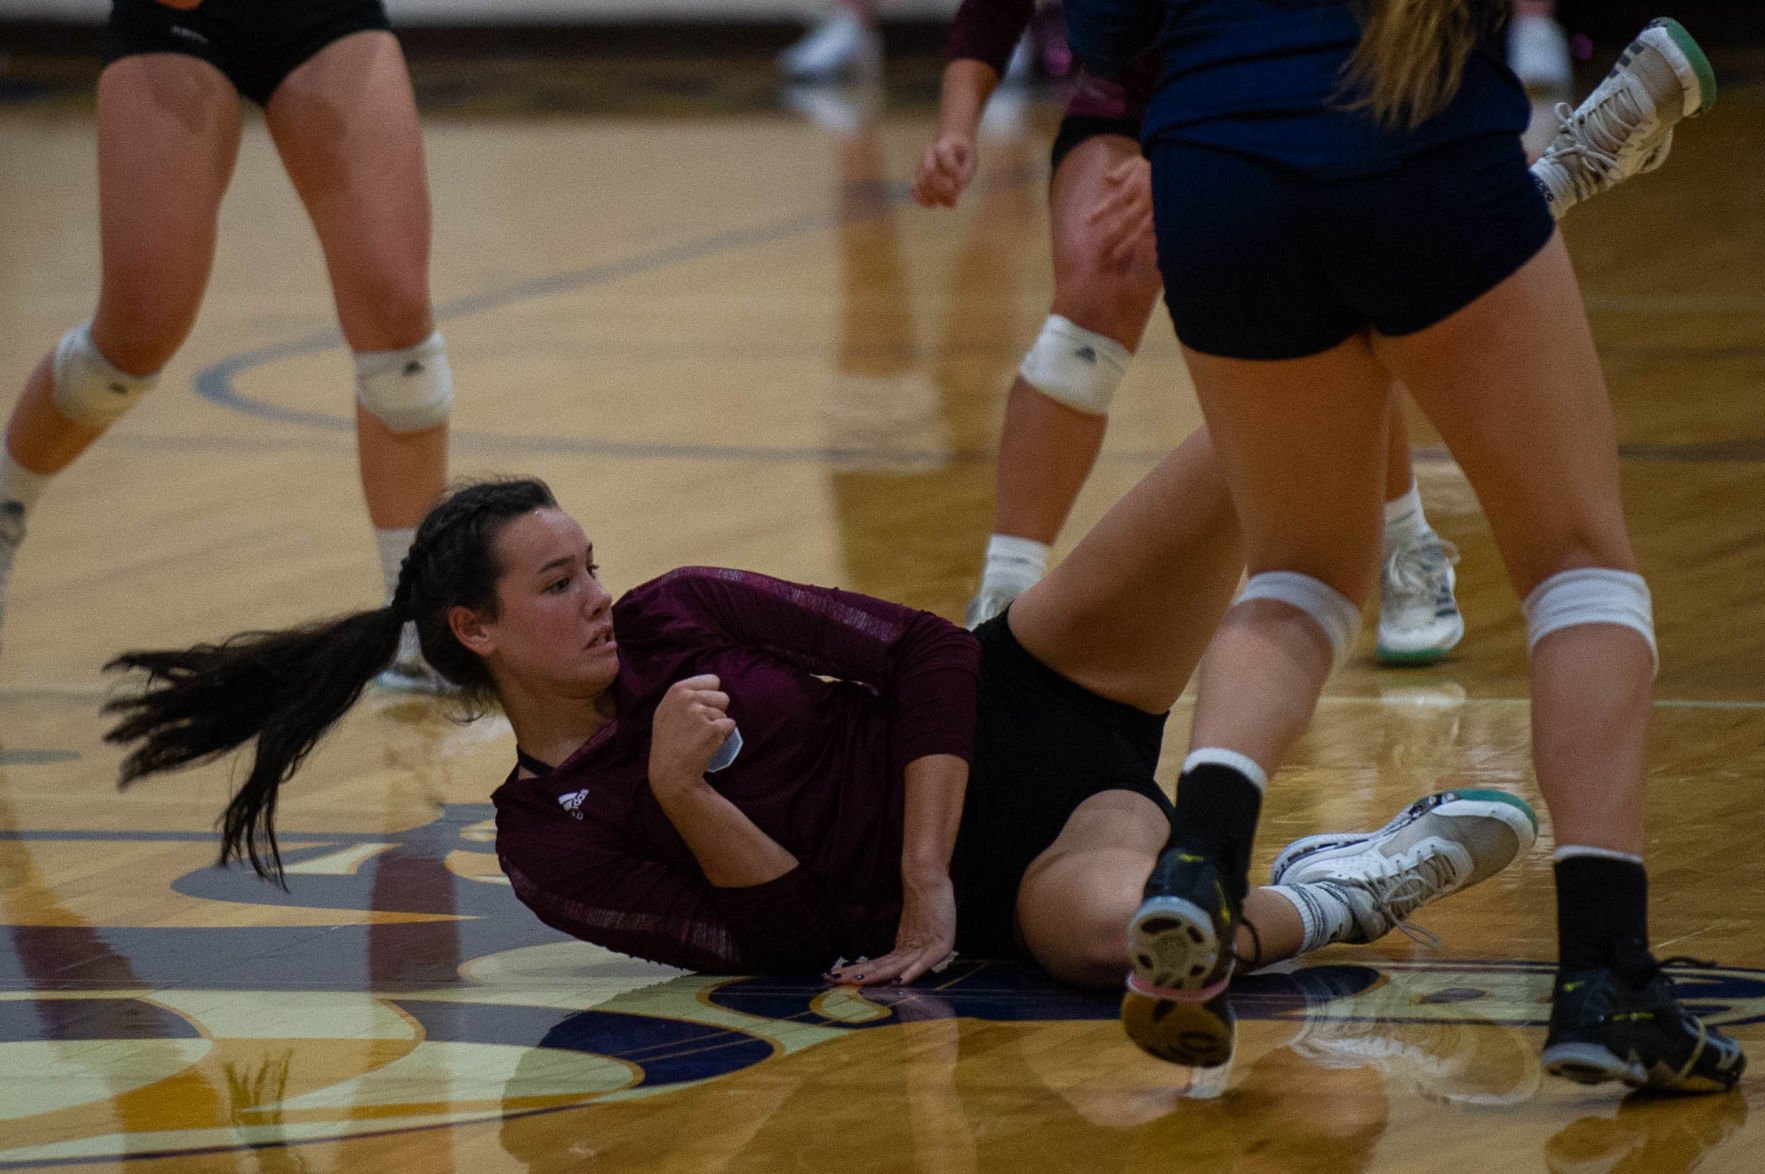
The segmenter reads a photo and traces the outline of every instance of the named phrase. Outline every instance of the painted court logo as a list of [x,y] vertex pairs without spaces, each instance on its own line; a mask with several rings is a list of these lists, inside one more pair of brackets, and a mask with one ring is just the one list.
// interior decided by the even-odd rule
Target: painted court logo
[[[567,1109],[619,1115],[621,1106],[758,1069],[782,1088],[812,1072],[854,1056],[877,1055],[875,1031],[925,1032],[931,1019],[990,1024],[991,1038],[1082,1037],[1104,1047],[1121,1045],[1117,997],[1068,989],[1015,964],[960,959],[934,983],[895,990],[830,989],[817,977],[734,978],[694,975],[621,957],[546,929],[520,907],[495,866],[491,808],[449,804],[432,822],[403,831],[287,834],[288,890],[265,885],[243,871],[199,868],[175,880],[171,891],[196,903],[227,902],[238,908],[213,927],[13,924],[13,952],[0,951],[0,1074],[55,1069],[78,1078],[22,1082],[0,1140],[0,1170],[39,1164],[201,1154],[492,1122],[509,1153],[552,1142],[543,1115]],[[1553,969],[1543,962],[1399,961],[1338,953],[1321,963],[1252,974],[1234,983],[1231,999],[1245,1041],[1326,1073],[1358,1068],[1431,1099],[1471,1105],[1517,1105],[1541,1087],[1537,1050],[1548,1017]],[[1730,1028],[1765,1022],[1765,972],[1699,966],[1673,972],[1680,999],[1710,1024]],[[585,791],[559,798],[576,815]]]

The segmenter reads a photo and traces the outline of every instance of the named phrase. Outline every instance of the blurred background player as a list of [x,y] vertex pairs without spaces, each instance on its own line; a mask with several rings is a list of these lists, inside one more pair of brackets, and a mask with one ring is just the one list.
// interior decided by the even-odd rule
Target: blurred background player
[[[31,511],[49,482],[150,391],[194,324],[214,258],[218,212],[235,164],[242,134],[241,97],[262,106],[268,130],[322,245],[343,336],[354,354],[360,475],[389,596],[423,510],[444,486],[452,389],[446,350],[435,325],[429,290],[430,207],[416,107],[403,55],[379,0],[115,0],[105,32],[97,111],[102,280],[94,317],[67,332],[31,373],[10,418],[0,470],[0,600]],[[435,684],[409,631],[400,656],[381,682],[395,687],[432,688]]]
[[1506,55],[1509,66],[1529,92],[1555,98],[1566,98],[1573,89],[1573,65],[1568,36],[1556,19],[1556,0],[1512,0],[1506,45]]

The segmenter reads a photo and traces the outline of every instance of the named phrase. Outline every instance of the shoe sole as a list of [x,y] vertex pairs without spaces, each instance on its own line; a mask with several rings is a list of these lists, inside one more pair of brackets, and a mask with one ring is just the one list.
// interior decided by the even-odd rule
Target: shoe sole
[[1547,1073],[1579,1083],[1590,1085],[1618,1081],[1633,1089],[1651,1089],[1656,1092],[1691,1094],[1719,1093],[1731,1090],[1739,1080],[1739,1070],[1729,1079],[1693,1076],[1682,1077],[1659,1068],[1654,1076],[1639,1061],[1623,1059],[1603,1046],[1592,1043],[1565,1043],[1546,1048],[1540,1058]]
[[1209,911],[1182,897],[1164,896],[1147,899],[1130,922],[1128,938],[1130,962],[1141,986],[1181,993],[1178,997],[1202,1000],[1218,994],[1229,977],[1229,960],[1222,966],[1222,950]]
[[1623,1059],[1601,1045],[1590,1043],[1564,1043],[1545,1048],[1541,1059],[1547,1073],[1578,1083],[1590,1085],[1619,1081],[1632,1088],[1642,1088],[1648,1084],[1647,1072],[1639,1062]]
[[[1474,788],[1453,792],[1454,798],[1441,803],[1416,818],[1421,820],[1440,813],[1448,818],[1496,818],[1513,830],[1519,845],[1516,855],[1526,853],[1537,839],[1537,816],[1530,806],[1516,796],[1492,789]],[[1279,854],[1271,867],[1271,884],[1306,883],[1308,877],[1304,869],[1324,862],[1358,855],[1370,841],[1389,833],[1396,818],[1374,832],[1360,835],[1322,834],[1298,838]]]
[[[1717,96],[1717,83],[1714,71],[1704,52],[1688,31],[1674,19],[1664,17],[1653,20],[1638,39],[1660,52],[1672,66],[1686,88],[1686,98],[1682,117],[1689,117],[1711,109],[1715,104]],[[1648,35],[1657,30],[1666,35],[1667,43],[1663,45],[1660,38]]]
[[1142,992],[1134,987],[1132,978],[1122,1001],[1120,1014],[1125,1032],[1134,1043],[1149,1054],[1169,1062],[1196,1068],[1217,1068],[1229,1062],[1234,1048],[1234,1026],[1228,1010],[1222,1014],[1224,996],[1208,1002],[1172,999]]
[[1414,648],[1404,648],[1380,642],[1376,644],[1375,655],[1379,663],[1391,666],[1408,666],[1432,664],[1444,658],[1462,641],[1465,629],[1461,618],[1456,627],[1449,635],[1424,647]]
[[1381,646],[1376,647],[1376,660],[1382,665],[1396,667],[1414,667],[1431,665],[1443,660],[1456,644],[1456,640],[1450,645],[1433,647],[1417,650],[1402,650]]

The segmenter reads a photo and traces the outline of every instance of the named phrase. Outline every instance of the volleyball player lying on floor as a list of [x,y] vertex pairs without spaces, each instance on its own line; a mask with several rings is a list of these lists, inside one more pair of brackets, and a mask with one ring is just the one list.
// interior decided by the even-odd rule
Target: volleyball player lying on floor
[[[121,770],[125,783],[256,743],[251,772],[225,813],[223,854],[278,876],[273,821],[277,789],[395,652],[400,624],[415,621],[427,660],[474,701],[499,703],[516,733],[520,763],[495,793],[498,855],[518,897],[549,925],[616,951],[714,973],[825,972],[833,982],[909,983],[951,956],[1030,958],[1061,981],[1118,990],[1129,967],[1126,927],[1170,830],[1171,804],[1153,778],[1165,721],[1230,598],[1241,571],[1237,524],[1204,432],[1190,438],[1117,505],[1052,573],[974,634],[930,614],[861,595],[732,570],[684,567],[613,599],[597,576],[592,545],[540,481],[501,480],[461,488],[427,514],[388,608],[179,651],[125,653],[111,664],[148,673],[146,690],[108,706],[122,718],[107,738],[134,748]],[[1251,893],[1236,946],[1250,968],[1333,942],[1374,940],[1422,903],[1487,878],[1531,845],[1536,822],[1523,801],[1493,791],[1428,796],[1372,835],[1313,837],[1282,857],[1286,883]]]

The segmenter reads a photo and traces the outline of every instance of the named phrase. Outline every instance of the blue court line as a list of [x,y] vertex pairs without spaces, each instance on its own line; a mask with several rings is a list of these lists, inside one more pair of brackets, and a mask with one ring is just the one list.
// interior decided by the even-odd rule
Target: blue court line
[[[852,185],[863,195],[860,208],[790,217],[773,223],[721,231],[619,260],[525,280],[497,289],[436,305],[437,322],[479,314],[553,294],[584,289],[785,240],[886,214],[910,203],[910,190],[904,182]],[[792,461],[857,461],[906,464],[991,461],[992,452],[931,450],[916,451],[857,448],[638,443],[455,432],[454,442],[524,451],[654,459]],[[254,349],[223,360],[199,372],[194,381],[198,397],[242,413],[298,426],[331,431],[353,431],[354,418],[282,407],[245,397],[236,387],[235,378],[243,372],[283,359],[323,352],[344,345],[340,330],[334,328]],[[979,190],[1001,190],[1043,178],[1040,169],[1020,169],[989,179]]]
[[[436,305],[436,319],[442,322],[500,309],[536,298],[603,285],[888,214],[910,204],[910,190],[904,182],[849,185],[863,195],[860,208],[790,217],[773,223],[726,230],[622,259],[534,278]],[[627,442],[565,437],[512,436],[461,431],[452,434],[453,443],[467,448],[624,459],[728,460],[785,463],[843,463],[913,465],[992,462],[993,449],[932,450]],[[197,396],[240,413],[302,427],[334,432],[354,431],[354,417],[277,406],[244,396],[234,382],[239,374],[283,359],[319,353],[345,345],[339,329],[332,328],[233,355],[198,372],[194,382]],[[1765,462],[1765,437],[1675,445],[1641,444],[1620,446],[1621,458],[1654,463]],[[163,448],[261,446],[262,442],[213,438],[136,438],[135,446]],[[980,191],[996,191],[1043,179],[1040,168],[1003,173],[977,186]],[[1099,458],[1111,462],[1143,462],[1159,460],[1169,448],[1106,451]],[[1416,450],[1414,456],[1425,461],[1450,460],[1444,449]]]

